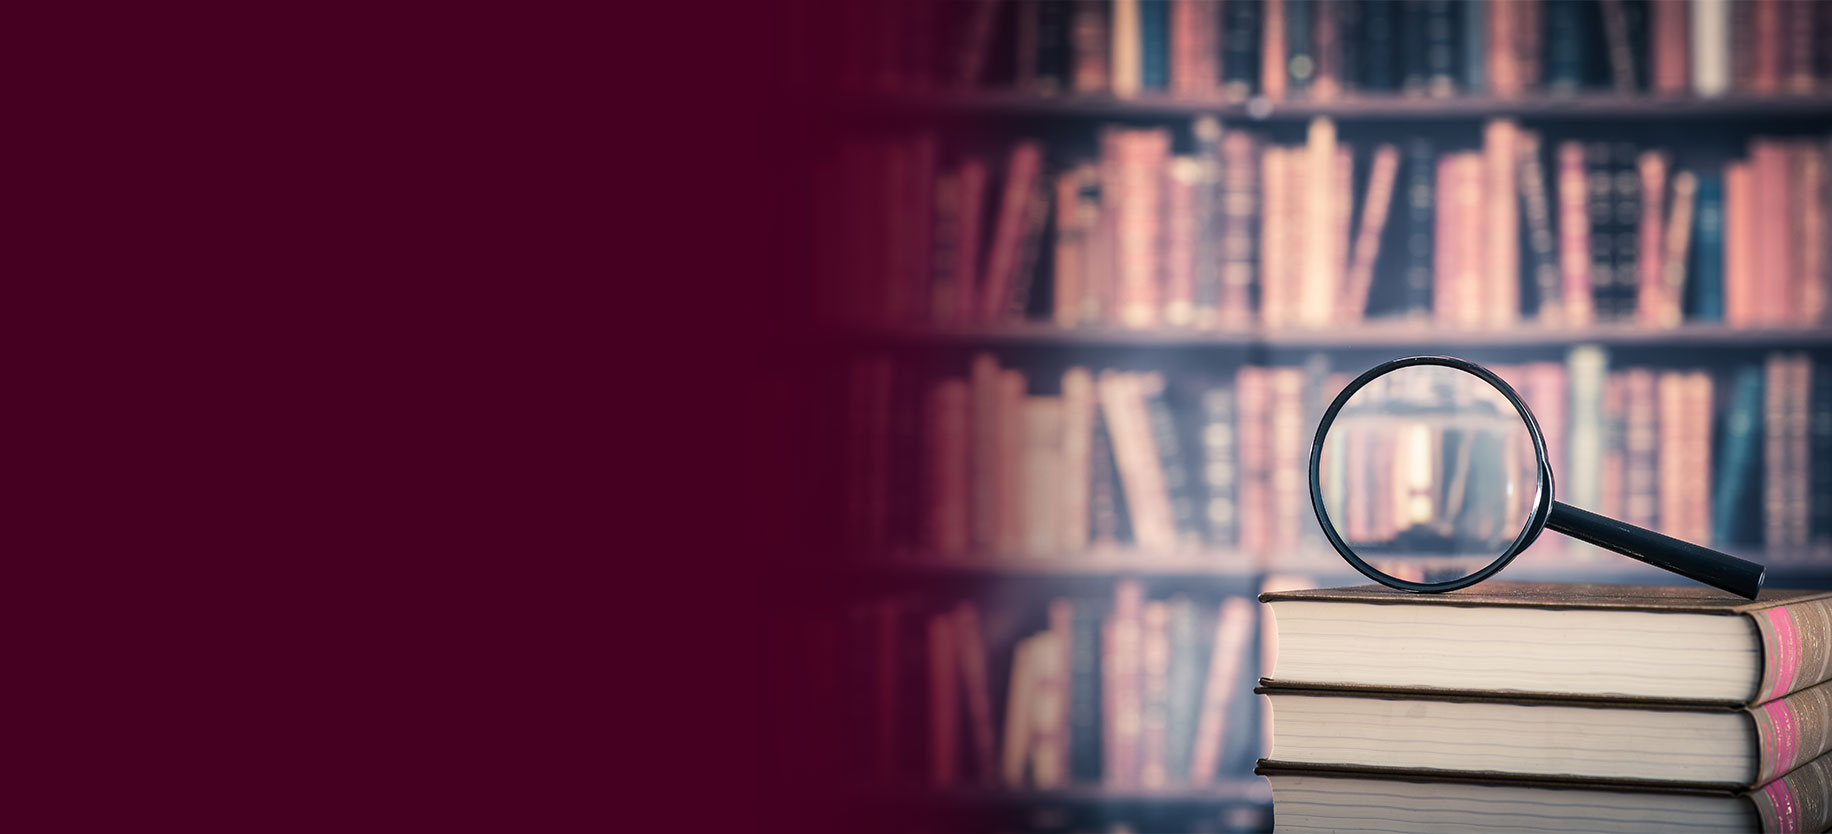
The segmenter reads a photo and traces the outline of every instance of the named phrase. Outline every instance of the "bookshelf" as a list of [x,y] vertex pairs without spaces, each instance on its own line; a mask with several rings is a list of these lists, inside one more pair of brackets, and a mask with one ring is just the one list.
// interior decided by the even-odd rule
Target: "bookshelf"
[[[1288,577],[1329,585],[1366,582],[1321,540],[1284,529],[1316,522],[1283,466],[1307,451],[1318,407],[1346,376],[1403,353],[1449,353],[1555,382],[1516,384],[1534,407],[1574,416],[1579,377],[1590,364],[1599,457],[1614,457],[1617,473],[1567,477],[1567,470],[1612,465],[1556,451],[1559,498],[1613,491],[1619,501],[1592,508],[1641,524],[1657,486],[1706,472],[1714,523],[1729,515],[1737,528],[1721,549],[1766,563],[1777,588],[1832,584],[1832,430],[1832,376],[1832,303],[1801,314],[1794,303],[1832,284],[1832,61],[1784,59],[1767,82],[1728,62],[1718,89],[1689,71],[1673,81],[1670,31],[1631,16],[1672,11],[1628,0],[1628,44],[1588,30],[1577,84],[1555,93],[1557,22],[1520,22],[1518,30],[1454,27],[1451,64],[1356,77],[1357,58],[1336,66],[1340,88],[1266,95],[1263,33],[1244,77],[1226,56],[1236,19],[1220,11],[1216,63],[1205,66],[1174,38],[1196,4],[1118,1],[1071,5],[1051,24],[1048,3],[891,5],[890,24],[854,10],[827,86],[811,94],[842,132],[813,179],[815,326],[804,339],[835,389],[820,430],[834,454],[827,505],[847,520],[821,568],[852,604],[851,632],[869,620],[903,647],[895,674],[877,668],[876,687],[908,686],[899,720],[960,725],[941,752],[919,733],[898,739],[898,763],[876,762],[851,795],[861,809],[936,830],[1265,829],[1271,794],[1249,772],[1263,729],[1251,687],[1270,656],[1258,618],[1239,645],[1218,766],[1208,782],[1110,778],[1111,752],[1048,777],[1050,751],[979,774],[971,700],[937,711],[925,675],[941,675],[929,641],[971,605],[983,643],[994,745],[1002,757],[1022,646],[1056,630],[1055,602],[1113,621],[1129,593],[1161,611],[1190,605],[1209,629],[1225,607]],[[1060,412],[986,440],[978,412],[989,395],[1031,414],[1068,397],[1070,370],[1139,374],[1144,415],[1166,411],[1198,518],[1170,547],[1141,544],[1137,524],[1066,544],[1013,545],[1025,533],[974,526],[985,505],[1030,508],[1028,494],[981,495],[988,453],[1061,428]],[[1774,244],[1752,221],[1786,215],[1795,253],[1777,264],[1749,255],[1736,279],[1729,233],[1717,239],[1721,297],[1748,290],[1750,274],[1783,275],[1789,301],[1755,314],[1696,294],[1708,279],[1699,220],[1676,218],[1679,174],[1717,177],[1724,217],[1736,166],[1768,190],[1739,220],[1748,252]],[[1627,402],[1629,389],[1674,373],[1709,377],[1710,448],[1671,471],[1626,437],[1675,420],[1661,406]],[[1198,327],[1186,308],[1224,279],[1182,266],[1229,250],[1228,168],[1253,170],[1239,227],[1250,241],[1250,290]],[[1508,566],[1501,579],[1606,582],[1683,582],[1616,554],[1535,546]],[[1375,156],[1384,144],[1401,154],[1360,304],[1308,324],[1300,307],[1345,291],[1369,214]],[[1139,34],[1144,72],[1123,95],[1111,70],[1129,46],[1069,37],[1087,9],[1152,11],[1162,5],[1171,36],[1146,19]],[[1718,505],[1732,422],[1750,416],[1804,427],[1778,440],[1756,430],[1750,479],[1725,513]],[[1257,419],[1265,460],[1246,462],[1246,371],[1302,377]],[[1283,155],[1286,266],[1271,266],[1267,172],[1273,154]],[[1060,481],[1073,444],[1061,443],[996,477],[1034,483]],[[954,464],[956,542],[938,546],[932,483],[945,477],[942,455]],[[1248,483],[1258,483],[1281,528],[1256,548],[1245,545]],[[1470,273],[1499,315],[1438,310],[1456,274]],[[1638,314],[1646,262],[1662,264],[1672,315],[1655,323]],[[1505,197],[1462,203],[1481,229],[1446,223],[1446,196],[1475,188]],[[1219,8],[1307,7],[1318,17],[1374,4],[1226,1]],[[1081,268],[1081,313],[1061,311],[1065,256]],[[1598,307],[1581,325],[1556,324],[1573,303],[1570,273],[1583,275],[1574,296]],[[1105,48],[1102,82],[1077,92],[1079,63]],[[1236,456],[1217,464],[1204,437],[1226,422]],[[1789,398],[1740,400],[1753,373],[1767,393],[1789,378]],[[1233,522],[1213,522],[1204,500],[1229,490]],[[1600,180],[1604,191],[1562,203],[1561,178],[1575,172],[1579,192]],[[1250,153],[1234,158],[1209,130],[1250,137]],[[1176,219],[1192,199],[1210,207],[1194,233]],[[1444,161],[1456,155],[1478,174],[1447,186]],[[1446,256],[1440,241],[1453,234],[1486,255]],[[1002,394],[981,387],[974,364],[990,357]],[[1349,161],[1327,195],[1318,187],[1331,157]],[[1205,412],[1207,393],[1233,392],[1225,418]],[[1400,92],[1416,69],[1444,94]],[[1764,526],[1774,501],[1804,522]],[[965,416],[937,417],[942,384]],[[1421,302],[1404,295],[1420,269],[1431,283]],[[1820,182],[1817,207],[1784,182]],[[1462,17],[1481,4],[1414,4]],[[1582,146],[1583,165],[1561,169],[1563,146]],[[1696,504],[1659,505],[1666,517],[1699,515]],[[1231,473],[1226,490],[1203,480],[1211,465]],[[1219,79],[1180,89],[1192,66]],[[1497,71],[1519,76],[1513,94],[1498,94]],[[1060,744],[1060,729],[1038,729],[1035,745]],[[1305,249],[1326,236],[1334,250],[1314,260]],[[1798,380],[1776,357],[1812,364]],[[1123,473],[1106,473],[1120,495],[1134,489]],[[1561,233],[1582,224],[1590,236],[1573,245]],[[970,436],[937,456],[947,431]],[[1330,36],[1367,49],[1347,27]],[[1638,63],[1624,85],[1622,50]],[[1560,6],[1593,16],[1602,3]],[[1703,211],[1702,185],[1686,208]],[[1669,246],[1681,227],[1689,249]]]
[[1832,95],[1732,95],[1716,97],[1673,95],[1574,94],[1563,96],[1535,95],[1512,98],[1363,95],[1326,101],[1250,99],[1246,100],[1148,93],[1122,99],[1109,95],[1070,94],[1049,96],[1013,91],[953,91],[918,94],[847,94],[833,105],[862,116],[895,114],[998,119],[1036,118],[1071,119],[1189,119],[1204,115],[1247,123],[1307,122],[1318,117],[1342,121],[1415,122],[1466,121],[1499,118],[1612,123],[1628,119],[1657,119],[1683,124],[1727,120],[1816,121],[1832,113]]

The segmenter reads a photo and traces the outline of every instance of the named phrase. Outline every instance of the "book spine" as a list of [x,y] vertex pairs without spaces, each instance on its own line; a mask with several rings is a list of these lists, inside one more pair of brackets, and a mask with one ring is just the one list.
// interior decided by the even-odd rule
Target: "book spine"
[[960,664],[960,675],[967,708],[968,723],[977,777],[988,785],[995,780],[995,751],[990,689],[984,637],[977,605],[963,601],[955,609],[953,615],[954,637]]
[[1041,95],[1055,95],[1069,89],[1072,67],[1070,35],[1070,3],[1059,0],[1039,0],[1036,11],[1037,29],[1037,55],[1032,86],[1034,92]]
[[1198,518],[1193,482],[1181,450],[1183,446],[1172,410],[1168,401],[1162,377],[1154,373],[1142,377],[1144,398],[1154,444],[1160,460],[1176,541],[1195,545],[1201,538],[1201,526]]
[[1104,769],[1107,787],[1124,789],[1140,786],[1141,767],[1140,750],[1143,722],[1143,595],[1142,588],[1136,580],[1124,580],[1116,585],[1113,614],[1108,623],[1108,646],[1102,657],[1103,690],[1108,708],[1104,717],[1108,735],[1104,748],[1107,755],[1107,765]]
[[1815,91],[1816,81],[1814,74],[1815,29],[1814,20],[1816,14],[1824,14],[1817,3],[1805,2],[1790,2],[1783,5],[1783,27],[1785,34],[1785,49],[1782,59],[1782,79],[1785,92],[1797,95],[1810,95]]
[[1021,550],[1032,557],[1048,557],[1058,555],[1062,548],[1059,534],[1062,524],[1061,486],[1064,467],[1064,405],[1061,397],[1038,396],[1023,398],[1022,448],[1021,475],[1022,499],[1020,503]]
[[1832,179],[1827,176],[1827,161],[1821,148],[1809,141],[1795,147],[1796,174],[1791,183],[1791,192],[1797,196],[1798,209],[1793,213],[1797,224],[1794,240],[1797,250],[1796,267],[1801,289],[1797,320],[1800,324],[1819,325],[1827,320],[1829,294],[1828,279],[1827,188]]
[[1284,0],[1286,60],[1285,70],[1290,95],[1295,98],[1309,97],[1316,74],[1315,33],[1315,11],[1320,0]]
[[1376,149],[1358,232],[1337,319],[1343,322],[1360,321],[1366,313],[1381,242],[1390,210],[1399,163],[1399,149],[1392,144],[1383,144]]
[[1535,291],[1535,313],[1540,322],[1555,325],[1561,323],[1560,304],[1562,298],[1560,266],[1555,245],[1540,139],[1536,133],[1527,132],[1521,136],[1518,171],[1522,211],[1525,215],[1531,280]]
[[1102,778],[1101,667],[1101,616],[1091,604],[1073,606],[1072,617],[1069,711],[1069,780],[1078,783],[1097,783]]
[[[1491,321],[1491,310],[1497,319],[1504,308],[1490,296],[1502,276],[1489,272],[1488,243],[1487,236],[1496,230],[1497,213],[1484,211],[1488,183],[1485,174],[1485,155],[1479,151],[1451,155],[1455,172],[1453,196],[1454,240],[1451,259],[1456,273],[1452,280],[1456,287],[1453,314],[1456,325],[1468,329],[1480,328]],[[1506,276],[1518,277],[1511,269]]]
[[1484,128],[1484,177],[1482,199],[1487,223],[1483,243],[1486,258],[1484,262],[1486,325],[1494,327],[1505,327],[1516,323],[1520,309],[1520,251],[1518,234],[1520,223],[1520,201],[1518,195],[1520,152],[1518,125],[1508,119],[1491,120]]
[[994,551],[1001,555],[1015,554],[1025,550],[1027,475],[1025,470],[1026,450],[1025,437],[1028,421],[1026,389],[1027,383],[1023,373],[1013,369],[1001,369],[998,382],[998,445],[995,466],[998,491],[994,498]]
[[1315,64],[1314,81],[1310,90],[1311,99],[1319,101],[1335,100],[1341,96],[1344,83],[1344,33],[1341,28],[1343,21],[1342,11],[1349,6],[1351,0],[1312,0],[1314,5],[1313,46]]
[[1362,9],[1363,35],[1361,41],[1362,48],[1359,65],[1361,88],[1373,92],[1388,92],[1396,89],[1395,63],[1395,46],[1398,36],[1397,0],[1366,0]]
[[1237,372],[1236,381],[1237,406],[1240,416],[1238,443],[1241,471],[1239,518],[1241,548],[1250,556],[1255,557],[1271,552],[1271,504],[1268,468],[1270,460],[1270,393],[1266,378],[1266,369],[1244,364]]
[[1121,483],[1130,513],[1135,541],[1143,548],[1160,551],[1171,549],[1176,537],[1161,463],[1156,451],[1139,380],[1132,374],[1105,371],[1097,382],[1097,388],[1110,429]]
[[1634,93],[1638,88],[1638,80],[1634,71],[1634,63],[1626,9],[1626,0],[1600,0],[1611,78],[1616,91],[1622,93]]
[[1407,213],[1404,285],[1401,310],[1406,316],[1428,316],[1433,306],[1432,290],[1436,193],[1434,153],[1433,143],[1422,137],[1414,137],[1407,143],[1405,164]]
[[928,624],[930,736],[929,776],[932,784],[941,787],[953,786],[957,781],[959,725],[959,662],[955,639],[956,630],[949,614],[939,613],[930,617]]
[[1426,89],[1433,97],[1447,97],[1456,93],[1459,58],[1456,46],[1460,5],[1446,0],[1425,0]]
[[1781,90],[1782,38],[1782,0],[1752,0],[1753,14],[1753,63],[1750,91],[1760,94],[1771,95]]
[[1109,89],[1109,69],[1108,52],[1110,41],[1107,30],[1108,23],[1107,12],[1108,4],[1086,0],[1074,1],[1070,29],[1071,48],[1073,55],[1072,86],[1075,92],[1082,93],[1102,92]]
[[1760,321],[1755,294],[1756,255],[1754,221],[1754,179],[1750,163],[1740,161],[1727,164],[1724,174],[1725,216],[1724,319],[1731,327],[1747,327]]
[[1690,314],[1696,321],[1719,322],[1724,320],[1725,214],[1722,172],[1702,171],[1697,174],[1697,207],[1695,212],[1694,245],[1691,257],[1691,280],[1688,285],[1691,292]]
[[1802,556],[1809,542],[1810,504],[1810,404],[1812,359],[1807,353],[1795,354],[1790,366],[1788,410],[1787,483],[1785,491],[1787,502],[1787,545]]
[[1642,180],[1638,167],[1639,154],[1634,146],[1626,143],[1616,143],[1611,149],[1614,229],[1612,253],[1614,280],[1611,287],[1613,318],[1618,321],[1633,321],[1637,313],[1638,286],[1641,275],[1641,251],[1644,241],[1639,226],[1653,216],[1643,210],[1649,201],[1641,189]]
[[1219,383],[1205,391],[1202,399],[1205,422],[1202,434],[1206,507],[1205,512],[1209,544],[1218,547],[1234,546],[1239,540],[1239,521],[1238,496],[1241,473],[1236,445],[1237,433],[1234,391]]
[[1592,302],[1595,319],[1601,321],[1615,320],[1617,313],[1615,285],[1618,277],[1614,258],[1617,228],[1614,197],[1614,173],[1610,163],[1610,146],[1599,142],[1584,146],[1584,156],[1590,247],[1590,267]]
[[1278,368],[1270,370],[1271,392],[1270,446],[1273,452],[1268,474],[1270,481],[1272,534],[1271,543],[1274,552],[1291,553],[1299,547],[1301,534],[1310,511],[1307,490],[1308,422],[1305,418],[1304,397],[1305,386],[1304,371],[1300,368]]
[[1286,98],[1288,89],[1287,60],[1287,5],[1290,0],[1264,0],[1263,11],[1263,36],[1260,41],[1261,53],[1260,85],[1262,94],[1269,100],[1278,101]]
[[1053,262],[1052,319],[1058,327],[1073,327],[1079,323],[1086,277],[1084,273],[1086,231],[1081,222],[1081,193],[1086,169],[1079,167],[1058,174],[1055,185],[1055,244]]
[[1111,439],[1111,433],[1102,409],[1098,407],[1094,411],[1092,440],[1090,445],[1089,536],[1094,545],[1106,545],[1130,540],[1129,528],[1125,520],[1124,500],[1119,487],[1117,465]]
[[1660,514],[1659,439],[1661,431],[1655,374],[1646,368],[1632,368],[1625,373],[1625,458],[1624,483],[1626,503],[1624,521],[1648,529],[1659,529],[1662,522]]
[[1645,327],[1659,327],[1665,323],[1666,295],[1663,264],[1664,244],[1664,205],[1667,175],[1667,161],[1665,155],[1657,151],[1648,151],[1639,155],[1637,165],[1639,173],[1640,215],[1638,226],[1638,261],[1636,299],[1637,320]]
[[1516,37],[1514,15],[1520,4],[1510,3],[1468,3],[1462,5],[1462,27],[1458,37],[1463,70],[1460,83],[1465,94],[1478,95],[1486,92],[1497,97],[1515,97],[1521,90],[1518,68],[1513,59],[1512,41]]
[[1289,227],[1293,194],[1289,186],[1293,151],[1274,145],[1266,145],[1262,155],[1260,232],[1259,239],[1259,310],[1262,325],[1269,328],[1288,327],[1290,305],[1285,301],[1292,285],[1291,278],[1295,271],[1288,262],[1290,251],[1288,240],[1295,231]]
[[1110,16],[1109,90],[1115,97],[1126,98],[1135,97],[1141,88],[1143,76],[1141,3],[1146,0],[1112,0]]
[[1213,93],[1218,83],[1219,73],[1215,65],[1217,55],[1214,44],[1217,4],[1195,0],[1169,0],[1169,88],[1177,94],[1188,96],[1205,96]]
[[1398,33],[1401,44],[1399,64],[1401,73],[1401,90],[1410,95],[1423,95],[1427,93],[1430,70],[1426,0],[1401,0],[1398,12]]
[[1685,373],[1677,371],[1663,371],[1656,374],[1657,436],[1656,474],[1658,487],[1657,516],[1661,520],[1660,532],[1676,537],[1685,537],[1685,514],[1690,502],[1687,479],[1690,475],[1684,448],[1689,439],[1689,421],[1684,413],[1687,406]]
[[1333,122],[1327,119],[1314,119],[1310,124],[1307,143],[1298,163],[1304,170],[1302,245],[1299,252],[1302,283],[1299,299],[1293,311],[1296,323],[1308,327],[1325,327],[1331,324],[1331,316],[1337,306],[1335,300],[1340,293],[1339,276],[1342,260],[1338,255],[1337,238],[1334,233],[1336,212],[1332,184],[1337,151],[1336,130]]
[[1446,154],[1435,160],[1434,203],[1449,210],[1434,212],[1433,283],[1431,297],[1433,323],[1447,327],[1455,326],[1457,317],[1460,267],[1455,246],[1460,236],[1457,221],[1461,208],[1456,194],[1460,186],[1458,173],[1458,154]]
[[1094,418],[1096,410],[1093,376],[1087,368],[1073,366],[1062,375],[1063,418],[1061,455],[1062,459],[1058,539],[1063,551],[1078,552],[1087,548],[1090,536],[1091,496]]
[[1653,90],[1658,93],[1674,95],[1687,93],[1689,87],[1688,46],[1689,40],[1688,21],[1689,4],[1682,2],[1656,2],[1649,5],[1653,66]]
[[1763,415],[1764,451],[1762,516],[1764,521],[1763,543],[1771,550],[1771,560],[1788,545],[1785,517],[1788,463],[1787,424],[1787,399],[1790,386],[1790,358],[1780,353],[1771,353],[1765,363]]
[[1142,703],[1141,710],[1142,720],[1139,748],[1139,786],[1147,789],[1162,788],[1168,785],[1167,762],[1169,741],[1168,724],[1170,653],[1168,604],[1162,601],[1151,601],[1143,605],[1141,649]]
[[1568,354],[1567,371],[1570,382],[1570,409],[1569,474],[1561,476],[1558,489],[1566,494],[1575,507],[1600,507],[1599,464],[1603,458],[1606,442],[1603,409],[1604,382],[1606,373],[1606,356],[1602,347],[1592,345],[1573,348]]
[[1200,706],[1202,661],[1199,614],[1195,605],[1187,596],[1177,595],[1169,601],[1166,719],[1167,744],[1164,768],[1165,784],[1183,784],[1190,769],[1197,712]]
[[1222,260],[1218,314],[1220,326],[1229,329],[1245,329],[1251,322],[1254,310],[1253,293],[1258,264],[1258,250],[1261,192],[1260,165],[1252,137],[1241,130],[1226,131],[1221,141],[1222,157],[1220,256]]
[[1163,277],[1161,315],[1163,325],[1186,328],[1194,319],[1196,280],[1196,239],[1200,231],[1197,214],[1197,206],[1203,173],[1201,163],[1190,157],[1174,157],[1170,162],[1164,182],[1165,201],[1161,219],[1164,229],[1161,272]]
[[1731,81],[1730,62],[1731,31],[1730,12],[1731,0],[1692,0],[1690,26],[1692,91],[1697,95],[1707,97],[1721,96],[1729,90]]
[[1162,91],[1168,89],[1170,77],[1170,0],[1139,0],[1138,7],[1140,35],[1140,88],[1145,90]]
[[1625,372],[1609,372],[1604,381],[1602,404],[1603,432],[1604,441],[1599,476],[1599,513],[1611,517],[1622,517],[1626,504],[1626,478],[1627,434],[1626,423],[1627,381]]
[[1016,144],[1009,155],[1003,193],[992,244],[986,260],[984,284],[976,318],[981,321],[992,321],[999,318],[1008,305],[1028,229],[1033,197],[1041,171],[1042,149],[1039,143],[1028,141]]
[[1196,138],[1194,178],[1189,267],[1193,301],[1190,323],[1201,329],[1214,329],[1220,321],[1222,286],[1222,264],[1221,239],[1223,234],[1221,173],[1223,156],[1221,127],[1214,118],[1204,117],[1197,120],[1192,131]]
[[1793,278],[1791,256],[1789,200],[1787,179],[1789,175],[1788,154],[1785,145],[1777,140],[1755,139],[1750,143],[1754,207],[1762,221],[1754,225],[1757,272],[1753,275],[1755,286],[1753,293],[1758,324],[1783,324],[1791,318],[1789,285]]
[[1832,550],[1832,467],[1822,462],[1832,461],[1832,367],[1821,363],[1812,369],[1809,430],[1810,434],[1810,500],[1808,540],[1816,560],[1824,560]]
[[1545,10],[1547,29],[1546,90],[1555,95],[1567,95],[1575,93],[1584,86],[1586,47],[1582,0],[1547,0]]
[[1738,368],[1733,376],[1730,395],[1724,412],[1721,444],[1718,457],[1721,462],[1713,486],[1713,542],[1720,547],[1732,547],[1754,541],[1757,537],[1747,521],[1750,513],[1746,511],[1763,453],[1763,368],[1751,365]]
[[1196,724],[1188,779],[1190,784],[1199,786],[1214,782],[1223,751],[1223,741],[1226,735],[1226,720],[1231,702],[1236,696],[1255,620],[1254,603],[1243,597],[1230,596],[1222,602],[1217,618],[1209,657],[1200,710]]
[[1067,713],[1070,623],[1072,612],[1067,601],[1058,599],[1051,602],[1049,610],[1049,629],[1037,637],[1042,645],[1036,650],[1037,680],[1034,685],[1036,696],[1032,711],[1034,725],[1031,749],[1031,767],[1033,783],[1040,790],[1058,789],[1065,785],[1067,777]]
[[1116,265],[1119,270],[1119,322],[1126,327],[1145,328],[1155,326],[1159,319],[1159,282],[1161,266],[1158,242],[1160,231],[1162,188],[1161,173],[1168,155],[1170,140],[1168,132],[1163,130],[1123,131],[1120,141],[1122,150],[1120,179],[1122,189],[1115,212],[1118,225]]
[[1023,787],[1026,767],[1029,761],[1035,720],[1031,712],[1036,701],[1037,655],[1040,649],[1039,634],[1019,640],[1014,649],[1009,685],[1007,691],[1007,704],[1000,761],[1000,782],[1008,788]]
[[1657,323],[1667,327],[1677,326],[1683,318],[1683,297],[1692,237],[1698,177],[1690,171],[1683,171],[1674,176],[1672,188],[1672,206],[1664,235],[1665,254],[1661,262],[1662,274],[1661,308]]
[[949,378],[931,386],[927,422],[928,473],[925,478],[927,517],[925,544],[939,556],[946,558],[963,558],[969,550],[969,504],[971,460],[971,401],[967,381]]
[[[1832,748],[1832,686],[1813,686],[1749,709],[1757,730],[1759,773],[1755,784],[1768,783],[1819,757]],[[1823,627],[1832,627],[1832,622],[1820,620],[1816,623]]]
[[1515,53],[1520,64],[1521,83],[1524,90],[1540,90],[1544,79],[1544,67],[1543,63],[1545,15],[1543,0],[1521,0],[1517,14],[1520,36],[1515,43]]
[[1832,759],[1815,759],[1748,794],[1764,832],[1823,831],[1832,826],[1832,802],[1827,801],[1825,785],[1832,783]]
[[1224,22],[1222,33],[1223,45],[1223,92],[1230,101],[1244,101],[1258,91],[1260,70],[1261,0],[1235,0],[1221,5]]

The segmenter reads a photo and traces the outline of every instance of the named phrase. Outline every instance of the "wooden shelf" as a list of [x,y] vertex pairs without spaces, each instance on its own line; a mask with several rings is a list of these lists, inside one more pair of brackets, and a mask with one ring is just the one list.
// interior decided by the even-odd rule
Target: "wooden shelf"
[[1832,346],[1832,326],[1742,329],[1713,324],[1689,324],[1667,329],[1652,329],[1630,324],[1615,324],[1578,328],[1559,328],[1524,326],[1484,330],[1451,330],[1423,321],[1378,321],[1334,329],[1202,331],[1190,329],[1127,329],[1114,327],[1060,328],[1044,321],[957,328],[907,328],[853,329],[842,336],[848,341],[870,344],[946,346],[1015,346],[1220,349],[1239,348],[1311,349],[1471,347],[1492,348],[1549,348],[1582,344],[1763,349],[1781,347]]
[[1738,95],[1711,98],[1600,93],[1561,96],[1541,95],[1511,99],[1482,97],[1361,96],[1330,101],[1295,100],[1274,102],[1269,100],[1230,101],[1225,98],[1143,94],[1129,98],[1090,94],[1049,97],[1012,91],[989,90],[895,95],[848,94],[842,99],[853,108],[937,114],[1095,118],[1192,117],[1209,114],[1222,119],[1275,122],[1327,117],[1338,120],[1405,121],[1510,117],[1533,120],[1630,120],[1634,119],[1717,120],[1761,118],[1776,119],[1832,119],[1832,95],[1762,97]]
[[1189,787],[1120,789],[1097,785],[1081,785],[1049,790],[986,788],[901,789],[866,791],[859,796],[869,802],[919,803],[923,804],[1025,806],[1048,805],[1184,804],[1222,805],[1271,803],[1270,784],[1261,778],[1226,779],[1207,786]]

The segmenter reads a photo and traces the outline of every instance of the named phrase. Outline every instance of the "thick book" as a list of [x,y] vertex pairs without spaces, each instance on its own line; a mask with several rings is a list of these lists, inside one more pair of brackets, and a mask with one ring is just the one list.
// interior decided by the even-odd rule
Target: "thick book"
[[[1269,697],[1276,729],[1270,761],[1279,763],[1434,773],[1471,771],[1576,780],[1611,780],[1740,789],[1763,785],[1828,752],[1832,737],[1825,729],[1832,710],[1832,684],[1822,684],[1764,704],[1748,708],[1664,700],[1555,699],[1471,692],[1453,694],[1389,689],[1350,690],[1266,685],[1254,691]],[[1290,651],[1281,638],[1281,652]]]
[[1605,782],[1575,784],[1468,773],[1451,776],[1377,773],[1264,764],[1254,772],[1269,778],[1280,832],[1335,832],[1351,821],[1356,831],[1438,831],[1487,832],[1531,830],[1641,832],[1657,833],[1742,831],[1787,832],[1824,830],[1832,821],[1832,758],[1823,756],[1760,788],[1746,791],[1653,787]]
[[1270,678],[1280,686],[1374,687],[1495,692],[1572,697],[1670,699],[1725,706],[1761,704],[1832,679],[1832,591],[1766,589],[1755,602],[1703,587],[1564,584],[1488,581],[1475,588],[1442,594],[1416,594],[1375,585],[1261,594],[1277,621],[1281,650]]

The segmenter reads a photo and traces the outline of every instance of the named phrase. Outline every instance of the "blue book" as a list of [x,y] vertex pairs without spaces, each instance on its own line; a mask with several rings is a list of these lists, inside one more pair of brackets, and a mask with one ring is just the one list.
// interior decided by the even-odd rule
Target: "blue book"
[[1169,85],[1169,53],[1170,5],[1169,0],[1142,0],[1139,7],[1140,20],[1142,69],[1141,87],[1148,90],[1166,90]]
[[1461,53],[1464,90],[1465,94],[1481,94],[1487,92],[1486,70],[1488,11],[1486,2],[1473,2],[1462,5],[1462,46]]
[[1555,94],[1568,94],[1576,92],[1585,86],[1586,76],[1587,36],[1591,30],[1584,25],[1586,9],[1582,4],[1585,0],[1547,0],[1544,10],[1546,22],[1546,91]]
[[1399,23],[1395,0],[1367,0],[1363,13],[1363,43],[1361,75],[1362,88],[1372,91],[1391,91],[1396,89],[1394,48],[1397,41]]
[[1736,369],[1728,405],[1725,413],[1713,493],[1713,535],[1715,547],[1727,548],[1740,544],[1758,544],[1762,535],[1757,469],[1761,459],[1763,438],[1763,366],[1745,365]]
[[1307,93],[1316,75],[1316,56],[1314,50],[1314,0],[1286,0],[1286,28],[1288,89],[1293,96],[1301,97]]
[[1722,171],[1700,171],[1697,175],[1697,206],[1695,216],[1693,259],[1689,273],[1692,277],[1687,294],[1688,311],[1690,318],[1701,321],[1719,322],[1723,320],[1725,259],[1723,179]]

